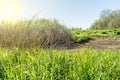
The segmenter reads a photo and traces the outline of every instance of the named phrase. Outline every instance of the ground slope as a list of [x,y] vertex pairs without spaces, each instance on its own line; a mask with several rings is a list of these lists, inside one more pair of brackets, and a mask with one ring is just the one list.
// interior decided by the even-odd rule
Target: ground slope
[[100,38],[93,40],[92,40],[88,42],[83,44],[79,44],[79,46],[78,46],[74,49],[88,48],[92,49],[105,50],[120,50],[120,36],[114,36],[114,37]]

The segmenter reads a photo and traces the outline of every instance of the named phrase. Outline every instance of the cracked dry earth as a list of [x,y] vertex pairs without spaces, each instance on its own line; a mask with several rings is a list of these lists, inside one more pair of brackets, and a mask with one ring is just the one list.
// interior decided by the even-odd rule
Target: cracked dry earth
[[104,50],[120,50],[120,36],[116,36],[114,37],[101,38],[94,40],[90,41],[87,43],[81,44],[77,47],[74,49],[87,48],[91,49]]

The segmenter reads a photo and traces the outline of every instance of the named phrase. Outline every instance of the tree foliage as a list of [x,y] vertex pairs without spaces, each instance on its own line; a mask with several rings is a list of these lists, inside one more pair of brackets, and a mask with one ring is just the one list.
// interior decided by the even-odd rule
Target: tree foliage
[[91,25],[91,29],[116,29],[120,28],[120,10],[113,10],[113,11],[106,9],[108,10],[103,10],[100,15],[100,18],[94,22],[92,26]]

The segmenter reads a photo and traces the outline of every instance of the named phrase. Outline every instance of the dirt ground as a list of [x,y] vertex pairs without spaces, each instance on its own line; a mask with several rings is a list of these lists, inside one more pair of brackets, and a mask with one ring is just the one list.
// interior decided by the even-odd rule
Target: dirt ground
[[75,48],[75,49],[88,48],[92,49],[105,50],[120,50],[120,36],[116,36],[114,37],[100,38],[93,40],[83,44],[78,44],[80,45]]

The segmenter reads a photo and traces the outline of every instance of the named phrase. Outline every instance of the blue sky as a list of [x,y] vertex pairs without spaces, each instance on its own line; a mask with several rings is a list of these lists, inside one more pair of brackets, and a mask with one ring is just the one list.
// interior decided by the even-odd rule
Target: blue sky
[[120,9],[120,0],[23,0],[22,2],[24,5],[25,10],[24,11],[24,17],[29,18],[30,18],[35,15],[38,14],[39,14],[39,17],[46,18],[53,18],[57,19],[61,22],[65,24],[69,27],[75,27],[80,28],[81,26],[84,30],[85,29],[91,26],[91,25],[95,20],[99,18],[99,15],[102,10],[109,9],[113,10]]

